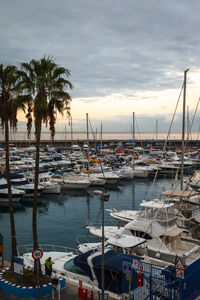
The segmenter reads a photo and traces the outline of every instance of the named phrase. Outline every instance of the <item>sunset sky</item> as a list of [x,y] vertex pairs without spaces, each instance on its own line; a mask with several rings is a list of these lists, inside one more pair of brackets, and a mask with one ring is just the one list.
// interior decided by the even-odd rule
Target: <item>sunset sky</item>
[[[178,99],[183,80],[183,71],[188,68],[187,103],[191,120],[200,95],[200,36],[198,32],[200,25],[199,13],[200,9],[200,2],[196,0],[139,0],[98,0],[45,0],[41,1],[21,0],[0,0],[0,34],[1,38],[0,49],[0,63],[17,65],[21,62],[28,62],[33,58],[38,59],[45,55],[53,57],[58,64],[68,68],[71,72],[70,80],[74,86],[72,95],[71,111],[73,119],[74,130],[85,130],[85,115],[88,113],[93,126],[99,129],[102,121],[105,131],[130,131],[132,119],[132,112],[135,112],[138,126],[141,131],[154,131],[156,119],[158,122],[160,131],[167,131]],[[180,103],[173,128],[174,131],[179,131],[181,127],[181,121],[182,103]],[[66,119],[58,115],[57,131],[62,131],[67,126]],[[200,115],[198,111],[192,131],[198,131]],[[24,116],[20,115],[19,129],[24,130]]]

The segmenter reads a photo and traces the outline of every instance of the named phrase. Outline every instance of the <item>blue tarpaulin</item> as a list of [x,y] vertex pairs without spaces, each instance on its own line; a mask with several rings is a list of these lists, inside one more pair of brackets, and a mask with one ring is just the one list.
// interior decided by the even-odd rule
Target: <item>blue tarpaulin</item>
[[[112,250],[110,250],[104,253],[104,271],[105,269],[104,278],[104,289],[117,294],[121,294],[122,292],[122,280],[123,272],[122,268],[123,262],[125,258],[130,258],[132,259],[137,257],[130,255],[124,255],[123,253]],[[87,252],[78,256],[74,258],[74,264],[80,268],[84,273],[92,279],[92,274],[91,269],[87,262],[88,257],[95,251],[91,250]],[[94,272],[98,282],[98,286],[101,290],[101,274],[102,258],[101,253],[100,255],[94,256],[91,261],[92,263]],[[132,273],[135,273],[134,269]],[[136,274],[132,275],[136,277]]]
[[93,280],[91,269],[87,262],[87,258],[94,252],[95,252],[95,250],[91,250],[87,252],[79,255],[75,257],[73,261],[75,266],[76,266],[81,270],[88,276],[89,276],[90,279]]

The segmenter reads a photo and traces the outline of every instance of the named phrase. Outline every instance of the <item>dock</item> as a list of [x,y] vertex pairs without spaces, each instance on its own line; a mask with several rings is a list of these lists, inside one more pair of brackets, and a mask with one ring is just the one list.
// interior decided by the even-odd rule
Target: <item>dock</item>
[[[86,139],[79,139],[73,140],[73,143],[71,140],[55,139],[54,141],[50,140],[43,139],[40,143],[41,147],[47,147],[47,146],[51,147],[62,148],[68,148],[72,147],[73,144],[79,145],[81,147],[86,143]],[[162,149],[166,141],[166,140],[144,139],[135,139],[134,141],[134,146],[138,147],[142,147],[153,146],[159,149]],[[126,146],[127,145],[131,146],[133,143],[129,138],[129,140],[121,139],[115,140],[117,139],[103,139],[102,141],[102,145],[104,146],[115,147],[118,145]],[[35,146],[36,144],[35,140],[20,139],[16,140],[12,139],[11,141],[10,139],[10,146],[23,148],[24,147],[28,147]],[[174,149],[181,148],[181,143],[183,142],[179,139],[171,139],[169,140],[168,140],[166,145],[166,149]],[[196,149],[200,148],[200,141],[198,140],[188,140],[187,143],[187,147],[190,148],[196,148]],[[100,145],[101,141],[97,140],[89,139],[89,143],[90,147],[95,147]],[[1,139],[0,142],[0,146],[3,147],[5,146],[5,140]]]
[[[64,289],[61,291],[60,300],[77,300],[81,299],[78,297],[78,286],[70,283],[66,281],[66,285]],[[18,300],[23,299],[18,297],[10,295],[0,290],[0,299],[3,300]],[[52,300],[52,295],[48,295],[50,296],[40,297],[35,299]],[[4,269],[10,267],[10,262],[4,260]],[[98,295],[96,291],[94,291],[94,300],[98,300],[99,299]],[[54,300],[58,300],[58,295],[56,294],[55,293]],[[109,300],[115,300],[110,297],[109,296]],[[2,271],[2,266],[0,266],[0,271]],[[90,299],[89,295],[88,297],[88,300]]]

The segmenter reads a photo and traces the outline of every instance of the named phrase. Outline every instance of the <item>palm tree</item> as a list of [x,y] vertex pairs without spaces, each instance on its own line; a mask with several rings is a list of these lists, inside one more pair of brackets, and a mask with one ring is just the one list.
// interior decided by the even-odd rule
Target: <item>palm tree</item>
[[18,79],[17,68],[12,65],[5,66],[2,64],[0,64],[0,114],[1,126],[4,130],[5,136],[6,163],[6,170],[8,191],[9,207],[10,218],[11,230],[11,243],[12,247],[11,262],[11,269],[14,270],[14,258],[17,254],[17,247],[15,226],[14,217],[12,196],[10,178],[9,152],[9,123],[11,128],[16,130],[17,126],[17,112],[19,108],[25,109],[25,107],[22,99],[18,100]]
[[[69,77],[70,73],[68,69],[58,66],[50,57],[46,58],[45,56],[39,60],[31,60],[30,63],[21,63],[21,70],[19,73],[21,77],[21,86],[26,94],[32,95],[32,101],[29,102],[29,107],[27,116],[28,118],[28,134],[29,136],[32,122],[32,112],[35,126],[36,150],[35,177],[34,185],[35,184],[33,207],[32,225],[33,237],[33,243],[34,249],[38,248],[37,221],[37,208],[38,190],[40,147],[41,132],[43,123],[50,126],[51,135],[53,140],[55,134],[56,112],[62,113],[66,110],[68,115],[70,115],[70,105],[71,97],[64,89],[68,87],[72,90],[72,84],[66,79]],[[35,266],[35,272],[36,270],[36,264]]]

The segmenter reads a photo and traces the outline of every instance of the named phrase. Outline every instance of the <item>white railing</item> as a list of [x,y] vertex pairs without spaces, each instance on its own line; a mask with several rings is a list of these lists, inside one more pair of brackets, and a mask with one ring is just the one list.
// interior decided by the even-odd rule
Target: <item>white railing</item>
[[[69,252],[73,252],[74,254],[78,254],[78,250],[77,249],[63,246],[56,245],[44,244],[40,244],[39,247],[43,252],[52,252],[50,251],[59,252],[65,252],[65,253]],[[17,248],[18,256],[19,256],[25,253],[31,253],[34,249],[33,245],[31,244],[28,244],[24,245],[19,245]]]
[[78,245],[84,243],[96,243],[100,241],[98,237],[97,236],[89,235],[79,235],[81,236],[76,236],[76,241]]

